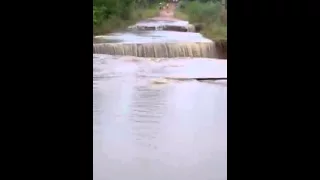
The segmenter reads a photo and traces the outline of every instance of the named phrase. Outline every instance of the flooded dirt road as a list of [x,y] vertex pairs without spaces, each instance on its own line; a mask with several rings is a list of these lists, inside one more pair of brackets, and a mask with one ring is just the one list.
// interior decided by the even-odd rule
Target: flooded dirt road
[[186,21],[178,20],[173,17],[174,13],[168,10],[159,12],[160,16],[139,22],[129,27],[125,31],[97,36],[94,38],[93,53],[93,180],[227,180],[227,81],[197,81],[192,78],[227,78],[227,60],[219,60],[215,42],[204,37],[199,33],[195,33],[193,26]]
[[93,104],[94,118],[93,126],[94,130],[93,139],[93,180],[164,180],[227,180],[227,86],[226,81],[216,82],[200,82],[192,80],[177,81],[173,80],[159,81],[163,77],[174,77],[185,75],[189,77],[222,76],[226,76],[226,61],[208,59],[204,58],[174,59],[165,59],[126,57],[118,57],[107,55],[94,55]]

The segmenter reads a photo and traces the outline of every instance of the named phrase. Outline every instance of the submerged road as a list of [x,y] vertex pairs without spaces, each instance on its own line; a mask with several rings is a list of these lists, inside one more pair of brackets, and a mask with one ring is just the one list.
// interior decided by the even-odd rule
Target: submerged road
[[[93,54],[93,180],[227,180],[227,81],[199,81],[191,79],[197,77],[227,77],[227,61],[207,58],[197,58],[183,57],[167,58],[120,56],[101,54]],[[188,36],[183,36],[179,38],[188,41]],[[136,40],[131,36],[130,43]],[[162,37],[163,42],[167,39]]]

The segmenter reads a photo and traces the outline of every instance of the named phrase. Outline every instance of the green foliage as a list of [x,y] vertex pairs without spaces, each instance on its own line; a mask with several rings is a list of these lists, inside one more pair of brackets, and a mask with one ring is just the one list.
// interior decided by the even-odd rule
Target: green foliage
[[[190,1],[191,0],[187,1],[181,2],[180,11],[178,14],[177,12],[178,18],[188,19],[190,23],[193,23],[202,24],[203,26],[201,33],[208,38],[216,40],[217,39],[226,39],[227,37],[227,29],[226,22],[222,21],[222,16],[225,16],[225,20],[226,18],[226,10],[222,7],[221,0],[196,0]],[[187,17],[184,17],[183,14],[187,14]]]
[[128,19],[131,11],[132,11],[134,7],[135,1],[129,0],[120,0],[122,1],[116,0],[94,0],[93,3],[93,12],[94,14],[93,19],[95,24],[101,24],[102,19],[106,19],[112,16],[118,16],[124,19]]
[[102,23],[103,19],[107,18],[108,17],[106,13],[105,13],[107,10],[108,9],[104,6],[93,6],[93,21],[94,25],[100,25]]
[[157,8],[154,5],[157,0],[93,0],[93,28],[94,34],[103,34],[111,32],[118,29],[124,28],[132,23],[141,19],[152,17],[156,15]]
[[194,1],[193,2],[195,1],[203,3],[210,2],[215,3],[220,2],[221,4],[222,0],[188,0],[185,2],[189,1],[190,2]]
[[[102,34],[109,33],[118,29],[124,28],[138,20],[144,19],[156,16],[158,12],[158,2],[163,2],[166,0],[93,0],[93,26],[94,34]],[[198,23],[203,24],[203,29],[201,32],[207,37],[213,39],[226,39],[227,33],[226,22],[221,22],[221,14],[226,13],[222,11],[221,0],[188,0],[190,1],[180,0],[180,9],[176,13],[176,17],[179,18],[190,21],[190,23]]]
[[192,22],[212,22],[219,21],[219,17],[221,10],[221,3],[218,2],[216,3],[211,2],[201,3],[197,1],[192,1],[186,5],[186,7],[184,11],[189,15],[189,20]]

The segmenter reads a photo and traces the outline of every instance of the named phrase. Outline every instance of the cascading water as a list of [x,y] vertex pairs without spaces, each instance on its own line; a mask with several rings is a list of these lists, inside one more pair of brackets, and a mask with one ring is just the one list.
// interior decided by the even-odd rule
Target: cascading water
[[219,57],[216,51],[216,46],[215,42],[205,38],[199,33],[185,32],[163,31],[135,31],[137,32],[130,31],[132,32],[114,33],[107,36],[96,36],[96,41],[97,43],[93,44],[93,50],[95,54],[100,54],[121,55],[126,56],[149,57],[167,57],[171,58],[176,57],[198,57],[217,58]]
[[193,32],[195,31],[195,27],[187,21],[177,20],[162,20],[150,19],[148,20],[139,22],[134,25],[128,27],[129,30],[153,30],[157,31],[162,30],[170,31],[189,32]]
[[94,52],[98,54],[123,55],[124,56],[150,57],[156,57],[154,58],[165,57],[171,58],[178,57],[199,57],[216,58],[217,56],[214,42],[204,42],[200,43],[159,43],[155,44],[155,43],[131,44],[113,43],[97,44],[94,45]]
[[214,42],[205,38],[201,34],[192,32],[194,27],[185,21],[168,21],[175,18],[168,18],[163,22],[164,17],[158,17],[141,22],[128,28],[126,32],[113,33],[106,36],[94,36],[93,53],[93,180],[103,180],[110,179],[125,180],[130,179],[175,180],[179,179],[188,180],[200,179],[227,180],[227,80],[217,81],[207,80],[211,77],[227,77],[227,61],[219,59],[219,48],[226,49],[226,43]]

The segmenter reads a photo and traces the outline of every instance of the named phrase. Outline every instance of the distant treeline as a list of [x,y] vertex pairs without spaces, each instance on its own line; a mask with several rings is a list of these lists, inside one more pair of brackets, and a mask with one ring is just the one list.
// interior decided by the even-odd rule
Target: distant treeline
[[[169,2],[166,0],[93,0],[93,28],[94,34],[103,34],[108,33],[122,29],[142,19],[153,17],[158,15],[159,11],[159,2]],[[186,18],[181,18],[187,20],[193,23],[201,23],[204,27],[202,33],[207,36],[211,38],[221,38],[226,39],[226,10],[222,11],[223,7],[221,7],[223,0],[180,0],[179,2],[177,16],[182,15]],[[225,0],[225,4],[227,1]]]

